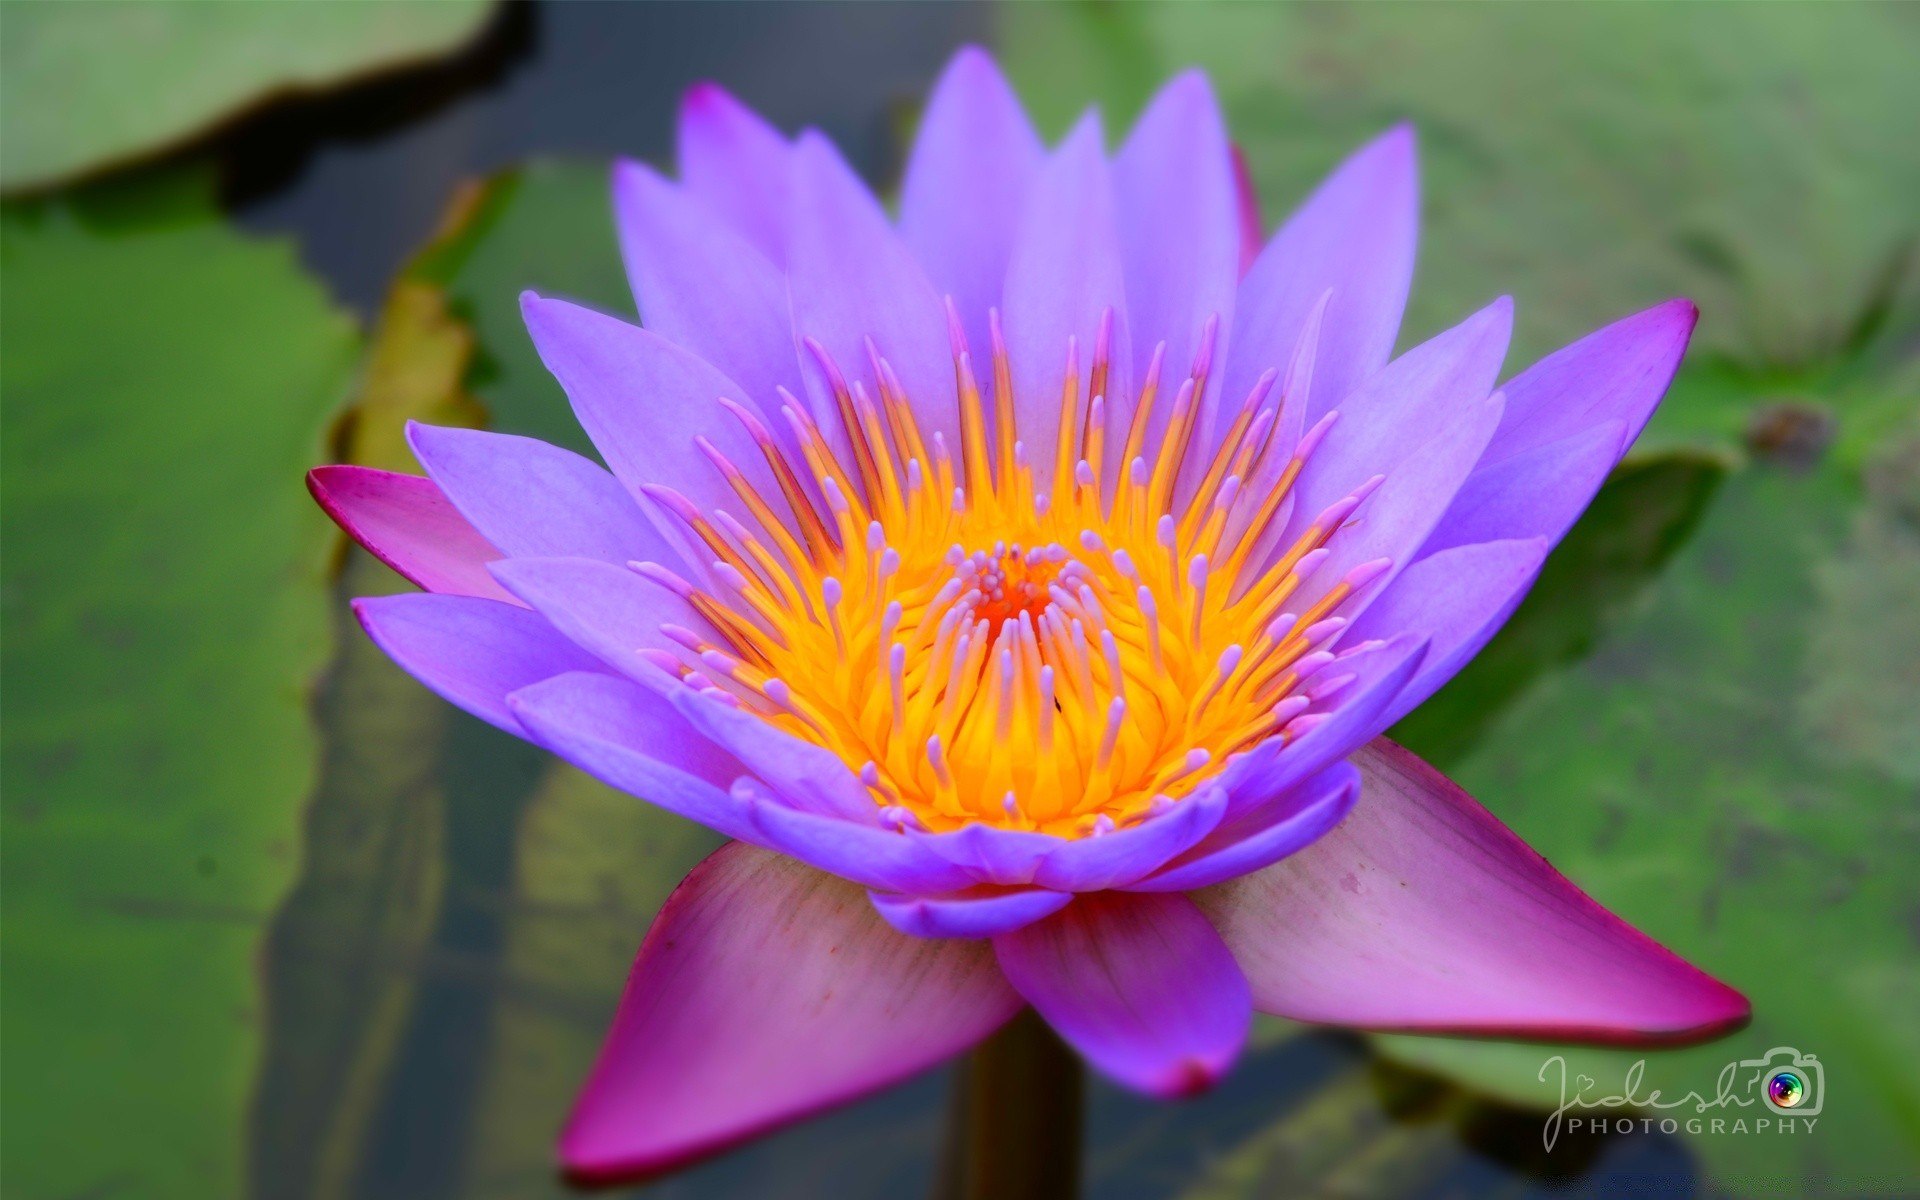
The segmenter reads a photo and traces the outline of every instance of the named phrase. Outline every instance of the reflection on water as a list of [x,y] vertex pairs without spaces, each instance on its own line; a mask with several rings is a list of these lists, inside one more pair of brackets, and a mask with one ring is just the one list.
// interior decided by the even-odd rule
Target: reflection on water
[[[370,648],[341,610],[339,656],[317,706],[329,747],[308,828],[306,875],[276,922],[268,953],[269,1052],[252,1128],[254,1190],[271,1197],[529,1197],[563,1193],[549,1166],[553,1134],[593,1053],[649,916],[688,867],[713,846],[711,835],[605,789],[430,697]],[[695,78],[719,77],[786,127],[820,124],[875,178],[895,168],[900,104],[921,93],[955,44],[986,37],[988,9],[956,6],[547,5],[510,8],[481,47],[420,79],[387,81],[337,99],[280,108],[223,140],[240,219],[257,229],[290,232],[344,301],[371,312],[398,263],[431,231],[456,180],[543,153],[667,155],[676,95]],[[1355,1039],[1319,1033],[1264,1044],[1213,1094],[1178,1106],[1149,1102],[1095,1082],[1088,1113],[1086,1191],[1103,1200],[1174,1196],[1608,1194],[1623,1176],[1662,1176],[1687,1193],[1692,1171],[1678,1142],[1658,1135],[1603,1139],[1555,1154],[1556,1179],[1537,1160],[1537,1119],[1493,1108],[1442,1084],[1373,1063]],[[940,1071],[639,1190],[650,1197],[898,1197],[930,1194],[945,1121],[949,1072]],[[382,567],[356,555],[342,577],[341,598],[391,587]]]

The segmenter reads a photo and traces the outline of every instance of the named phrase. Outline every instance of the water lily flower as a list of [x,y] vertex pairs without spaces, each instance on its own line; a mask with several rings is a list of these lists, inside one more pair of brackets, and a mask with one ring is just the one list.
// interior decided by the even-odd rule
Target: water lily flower
[[414,425],[409,438],[427,478],[341,466],[312,473],[318,500],[364,546],[426,591],[357,602],[366,632],[405,669],[452,703],[626,791],[734,839],[688,875],[647,932],[607,1042],[561,1141],[564,1164],[587,1178],[659,1170],[911,1075],[971,1046],[1029,1005],[1098,1070],[1133,1089],[1171,1097],[1207,1086],[1235,1061],[1254,1010],[1347,1027],[1641,1042],[1698,1038],[1744,1020],[1747,1001],[1598,906],[1447,779],[1379,735],[1460,669],[1503,622],[1668,387],[1696,317],[1676,299],[1606,327],[1498,385],[1512,317],[1506,298],[1392,358],[1413,269],[1417,205],[1414,134],[1395,127],[1354,153],[1265,244],[1207,79],[1189,72],[1166,84],[1112,155],[1095,113],[1047,148],[988,56],[968,49],[950,64],[929,101],[893,219],[820,133],[785,137],[715,86],[694,88],[682,108],[677,182],[633,162],[615,169],[612,201],[641,324],[528,292],[524,320],[606,466],[526,437]]

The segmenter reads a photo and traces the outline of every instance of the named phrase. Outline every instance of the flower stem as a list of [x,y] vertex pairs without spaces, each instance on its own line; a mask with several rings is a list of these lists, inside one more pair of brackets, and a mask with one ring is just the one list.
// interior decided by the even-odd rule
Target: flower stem
[[1078,1194],[1082,1135],[1083,1073],[1079,1058],[1029,1009],[975,1049],[961,1065],[955,1079],[936,1200],[1070,1200]]

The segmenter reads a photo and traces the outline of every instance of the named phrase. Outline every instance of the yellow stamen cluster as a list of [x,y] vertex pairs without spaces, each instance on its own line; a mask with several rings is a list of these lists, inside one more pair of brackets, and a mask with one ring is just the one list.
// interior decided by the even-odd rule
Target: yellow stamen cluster
[[[669,628],[684,653],[655,659],[684,679],[834,752],[861,776],[888,822],[942,832],[975,822],[1076,837],[1109,831],[1176,803],[1223,767],[1229,755],[1288,731],[1316,693],[1339,687],[1326,646],[1345,623],[1336,610],[1386,564],[1367,563],[1296,613],[1288,602],[1326,556],[1325,546],[1378,480],[1329,508],[1288,546],[1274,545],[1282,506],[1326,420],[1291,445],[1279,445],[1279,416],[1304,386],[1298,362],[1273,406],[1270,372],[1241,406],[1197,481],[1180,479],[1211,368],[1212,325],[1190,375],[1178,386],[1159,444],[1148,445],[1164,354],[1156,352],[1126,430],[1106,427],[1107,327],[1103,324],[1082,395],[1076,348],[1070,344],[1052,482],[1042,490],[1017,434],[1009,365],[996,318],[992,325],[991,414],[955,320],[958,456],[937,433],[925,438],[892,367],[869,347],[878,396],[846,379],[822,348],[808,344],[832,386],[852,462],[843,462],[797,400],[782,396],[804,461],[793,462],[747,410],[728,404],[765,453],[791,521],[709,445],[701,443],[765,534],[657,488],[652,493],[712,552],[715,587],[703,592],[651,563],[639,569],[688,598],[722,639]],[[1116,447],[1114,482],[1101,474]]]

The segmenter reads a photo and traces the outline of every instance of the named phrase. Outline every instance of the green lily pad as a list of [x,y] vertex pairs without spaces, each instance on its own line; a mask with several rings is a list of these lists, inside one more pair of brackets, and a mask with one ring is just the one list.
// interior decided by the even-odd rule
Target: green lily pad
[[6,35],[0,51],[0,185],[9,191],[46,185],[176,144],[251,105],[275,96],[329,86],[366,73],[447,53],[474,36],[491,10],[490,0],[437,0],[433,3],[191,3],[184,0],[107,0],[90,4],[10,3],[5,7]]
[[1704,310],[1697,344],[1753,365],[1806,362],[1845,343],[1879,304],[1920,231],[1920,159],[1909,125],[1920,104],[1920,21],[1900,6],[1759,5],[1742,7],[1173,4],[1010,5],[1002,11],[1004,55],[1020,89],[1047,128],[1058,132],[1089,99],[1104,103],[1116,128],[1172,70],[1197,64],[1210,72],[1273,221],[1349,150],[1397,120],[1412,118],[1422,134],[1424,243],[1406,335],[1423,336],[1450,325],[1503,291],[1517,296],[1515,362],[1527,362],[1592,328],[1672,294],[1692,295]]
[[[1761,462],[1732,476],[1637,614],[1610,629],[1586,661],[1539,677],[1452,766],[1450,773],[1601,902],[1749,995],[1756,1011],[1751,1027],[1706,1046],[1644,1053],[1405,1037],[1380,1039],[1388,1053],[1478,1083],[1518,1102],[1557,1106],[1559,1072],[1536,1078],[1549,1055],[1565,1054],[1568,1079],[1586,1074],[1603,1093],[1622,1091],[1628,1066],[1644,1057],[1646,1092],[1714,1094],[1722,1067],[1786,1045],[1820,1060],[1829,1089],[1816,1131],[1795,1136],[1701,1132],[1691,1140],[1711,1172],[1731,1190],[1753,1190],[1768,1176],[1849,1192],[1873,1179],[1920,1184],[1920,1047],[1911,1016],[1920,1009],[1920,973],[1911,930],[1920,890],[1909,866],[1920,849],[1920,762],[1913,751],[1920,655],[1913,614],[1920,611],[1920,430],[1911,431],[1872,462],[1865,489],[1832,464],[1805,471]],[[1633,1115],[1754,1117],[1750,1110]]]
[[4,406],[4,809],[5,1118],[0,1190],[23,1197],[80,1195],[227,1196],[241,1191],[244,1120],[260,1052],[262,1016],[257,961],[267,920],[291,883],[299,858],[299,811],[313,784],[316,752],[307,689],[327,655],[326,524],[298,483],[350,381],[359,347],[354,327],[298,269],[291,248],[236,236],[216,216],[208,180],[141,179],[46,203],[8,205],[0,216]]
[[1542,673],[1586,656],[1607,625],[1629,611],[1669,557],[1690,535],[1727,469],[1720,459],[1685,453],[1646,458],[1619,469],[1598,494],[1582,518],[1554,552],[1528,597],[1497,637],[1445,687],[1391,730],[1392,738],[1419,748],[1428,761],[1444,769],[1475,743],[1498,713]]

